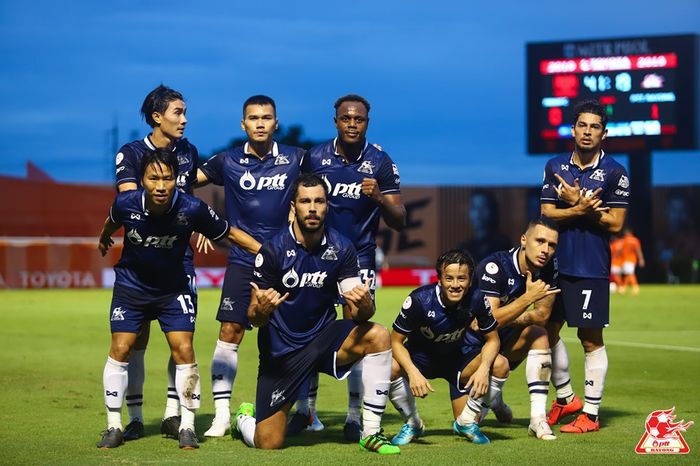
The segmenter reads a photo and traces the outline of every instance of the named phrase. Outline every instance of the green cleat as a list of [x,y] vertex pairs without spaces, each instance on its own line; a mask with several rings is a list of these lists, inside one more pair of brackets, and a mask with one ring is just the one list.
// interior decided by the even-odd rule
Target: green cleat
[[248,403],[244,402],[240,404],[238,409],[234,415],[231,421],[231,430],[230,428],[232,438],[237,439],[242,438],[238,429],[238,420],[240,416],[248,416],[254,418],[255,416],[255,407],[253,403]]
[[400,448],[391,444],[387,438],[383,435],[382,431],[369,435],[359,440],[360,449],[364,451],[377,453],[381,455],[389,455],[400,454]]

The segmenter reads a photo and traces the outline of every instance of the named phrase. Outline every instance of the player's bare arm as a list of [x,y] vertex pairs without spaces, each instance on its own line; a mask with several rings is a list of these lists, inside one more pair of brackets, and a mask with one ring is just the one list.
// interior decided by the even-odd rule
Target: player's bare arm
[[533,307],[528,309],[512,322],[512,325],[525,327],[531,325],[545,326],[548,321],[551,314],[556,296],[554,292],[546,296],[535,302]]
[[254,238],[241,229],[234,227],[230,227],[227,238],[231,241],[252,254],[257,254],[261,246],[261,244]]
[[388,226],[396,231],[400,231],[404,229],[406,225],[406,210],[399,194],[382,194],[379,188],[377,180],[373,178],[363,178],[362,185],[362,193],[374,200],[380,207],[381,214],[383,219]]
[[422,398],[426,397],[429,393],[434,391],[429,381],[423,375],[413,362],[408,351],[404,345],[407,336],[393,329],[391,333],[392,358],[394,358],[408,378],[410,389],[414,396]]
[[270,319],[270,315],[290,296],[288,292],[282,295],[273,288],[265,289],[261,290],[254,282],[251,282],[251,302],[247,311],[248,317],[252,325],[259,327],[266,326]]
[[498,354],[500,347],[500,339],[497,331],[492,331],[484,335],[485,341],[480,354],[481,359],[478,367],[467,381],[466,386],[472,386],[469,395],[473,398],[477,398],[487,393],[489,386],[489,380],[490,370]]
[[605,230],[611,233],[617,233],[621,231],[624,225],[626,216],[626,208],[612,208],[606,211],[597,210],[589,214],[590,218],[598,225]]
[[356,279],[359,283],[350,288],[345,281],[341,282],[342,295],[348,305],[349,315],[351,319],[357,323],[362,323],[368,321],[374,315],[375,309],[374,303],[372,299],[369,285],[370,281],[368,280],[364,283],[359,282],[359,279]]
[[136,190],[138,187],[136,183],[134,182],[126,182],[119,184],[117,187],[118,192],[123,192],[127,191]]
[[576,204],[572,206],[564,208],[557,207],[555,204],[542,202],[541,207],[541,215],[542,215],[560,224],[565,223],[573,219],[588,215],[594,215],[598,212],[603,212],[610,209],[602,206],[602,200],[597,197],[600,193],[602,189],[598,188],[597,190],[582,194]]
[[197,173],[196,182],[194,186],[195,187],[197,188],[205,186],[210,182],[207,176],[201,169],[197,169]]
[[106,220],[102,230],[99,237],[98,244],[98,248],[100,251],[102,256],[106,255],[109,249],[114,243],[113,239],[111,237],[121,226],[121,224],[115,223],[108,217]]

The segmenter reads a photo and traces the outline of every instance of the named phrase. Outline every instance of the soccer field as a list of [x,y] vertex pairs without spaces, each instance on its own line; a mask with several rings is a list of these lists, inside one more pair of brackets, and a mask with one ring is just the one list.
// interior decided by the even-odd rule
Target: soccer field
[[[187,462],[217,464],[463,464],[621,464],[639,462],[700,464],[700,286],[644,286],[639,297],[612,296],[612,325],[605,333],[610,364],[601,411],[602,431],[585,435],[562,435],[554,442],[537,441],[527,435],[529,404],[523,366],[514,371],[504,389],[504,399],[512,406],[516,419],[513,425],[500,425],[489,415],[481,429],[494,443],[480,447],[452,436],[449,392],[445,381],[435,382],[436,392],[417,403],[427,428],[426,436],[403,448],[399,457],[381,457],[360,451],[356,444],[343,443],[342,432],[347,396],[346,386],[322,374],[318,405],[319,415],[327,429],[291,438],[283,451],[254,451],[231,437],[202,441],[199,451],[179,451],[176,441],[159,436],[160,420],[165,403],[168,348],[156,322],[152,325],[151,342],[146,355],[146,383],[144,393],[145,438],[105,452],[94,447],[106,423],[102,393],[102,372],[110,340],[108,314],[111,290],[44,290],[0,291],[0,339],[9,356],[1,367],[2,404],[0,410],[0,464],[83,464],[106,463],[130,464]],[[644,420],[652,410],[667,409],[675,405],[678,418],[697,422],[683,435],[691,450],[689,455],[659,455],[654,458],[642,458],[633,451],[644,431]],[[214,317],[220,291],[201,290],[195,347],[202,376],[202,407],[197,416],[197,431],[201,436],[213,417],[209,366],[219,327]],[[247,334],[241,347],[232,403],[234,411],[241,401],[254,401],[257,360],[256,331]],[[409,289],[387,288],[377,291],[378,312],[375,320],[389,327]],[[572,378],[576,392],[583,397],[583,355],[573,330],[565,329],[563,336],[570,353]],[[384,423],[385,430],[390,438],[403,423],[393,406],[388,407]]]

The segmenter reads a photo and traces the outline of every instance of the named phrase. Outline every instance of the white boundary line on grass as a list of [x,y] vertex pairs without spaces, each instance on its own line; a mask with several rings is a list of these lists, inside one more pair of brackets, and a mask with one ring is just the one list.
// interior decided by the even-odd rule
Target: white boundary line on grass
[[[694,347],[653,344],[630,342],[624,341],[610,340],[605,339],[605,345],[613,345],[649,349],[657,349],[679,351],[700,353],[700,348]],[[580,341],[576,338],[563,338],[564,341],[568,343],[576,343]]]

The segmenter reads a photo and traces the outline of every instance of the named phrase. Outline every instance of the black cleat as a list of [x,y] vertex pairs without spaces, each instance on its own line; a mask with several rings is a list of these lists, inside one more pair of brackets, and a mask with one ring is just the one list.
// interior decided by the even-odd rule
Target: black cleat
[[96,444],[97,448],[104,449],[109,449],[118,447],[124,444],[124,436],[121,430],[114,427],[102,432],[102,438],[100,442]]
[[162,435],[168,438],[179,439],[179,429],[181,420],[181,416],[172,416],[162,420],[160,430]]
[[361,428],[360,424],[354,421],[349,421],[351,422],[346,422],[343,428],[343,433],[345,440],[352,442],[359,442],[361,434]]
[[297,412],[292,415],[288,424],[287,429],[286,435],[291,436],[298,435],[308,427],[310,423],[310,416],[299,412]]
[[135,420],[126,425],[123,436],[125,441],[136,440],[144,436],[144,425],[141,421]]
[[193,430],[189,429],[184,429],[179,432],[179,448],[185,450],[191,450],[199,448],[198,440],[196,435]]

